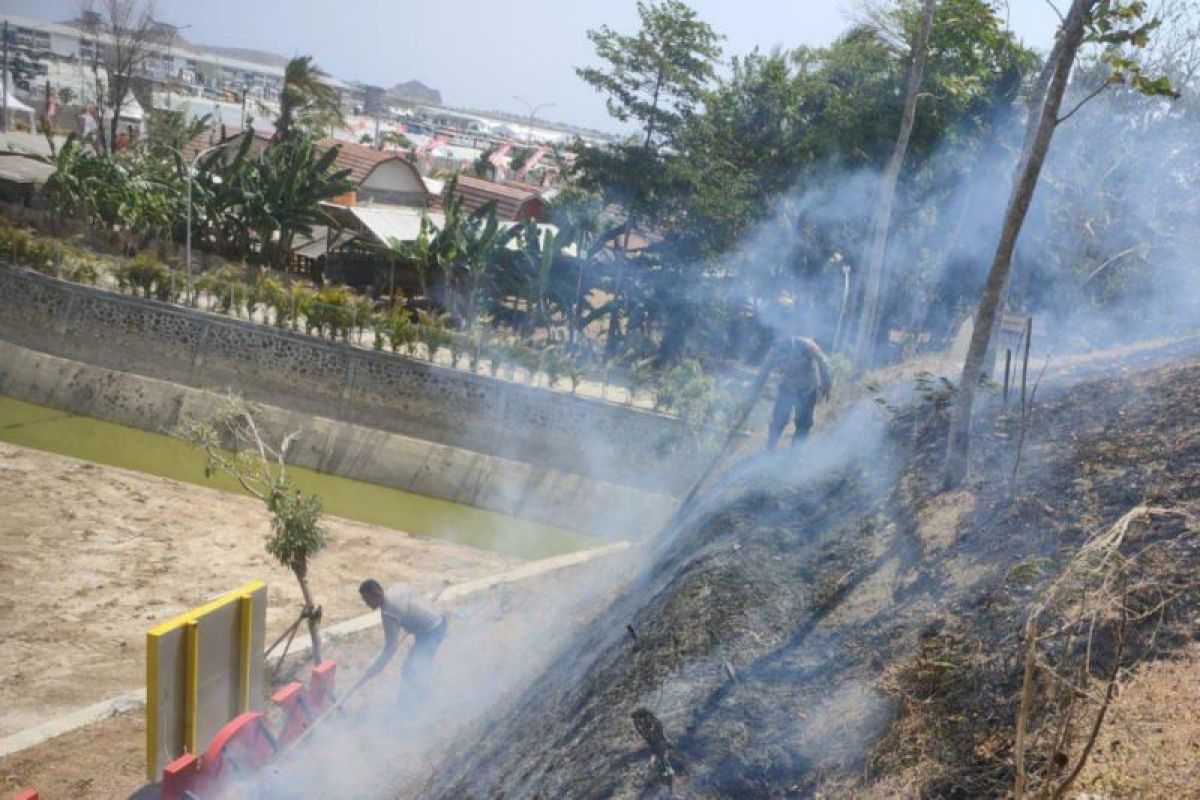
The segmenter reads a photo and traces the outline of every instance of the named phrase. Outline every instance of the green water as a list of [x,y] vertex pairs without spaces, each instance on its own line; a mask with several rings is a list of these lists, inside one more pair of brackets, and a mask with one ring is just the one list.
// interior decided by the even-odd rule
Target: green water
[[[287,471],[301,490],[320,495],[328,514],[400,530],[416,535],[445,540],[525,559],[548,557],[578,550],[595,544],[595,540],[576,532],[437,499],[295,467]],[[241,494],[236,482],[224,475],[205,479],[201,451],[173,438],[0,396],[0,441]]]

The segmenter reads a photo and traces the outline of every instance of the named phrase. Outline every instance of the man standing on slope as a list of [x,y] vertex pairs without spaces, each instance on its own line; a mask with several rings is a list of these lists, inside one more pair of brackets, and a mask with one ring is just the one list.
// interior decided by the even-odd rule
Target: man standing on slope
[[775,345],[770,355],[772,369],[782,368],[783,375],[768,431],[767,450],[773,451],[790,418],[794,417],[793,446],[806,437],[813,424],[814,409],[819,399],[828,399],[831,388],[831,377],[828,359],[814,340],[806,337],[792,336]]
[[414,642],[402,668],[405,686],[423,690],[432,671],[433,659],[447,632],[448,623],[447,616],[407,584],[397,583],[385,592],[379,582],[369,578],[361,583],[358,591],[368,608],[380,610],[385,641],[383,650],[360,680],[360,685],[376,675],[391,661],[404,634],[412,634]]

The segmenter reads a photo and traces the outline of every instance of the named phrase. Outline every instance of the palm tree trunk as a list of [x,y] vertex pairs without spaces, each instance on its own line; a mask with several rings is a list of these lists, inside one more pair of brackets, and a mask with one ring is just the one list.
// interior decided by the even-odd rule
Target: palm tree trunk
[[1085,32],[1086,17],[1098,0],[1074,0],[1037,84],[1043,91],[1032,105],[1022,156],[1017,168],[1000,238],[982,295],[960,381],[951,426],[944,469],[944,483],[947,489],[961,485],[967,472],[973,402],[1011,268],[1012,256],[1058,122],[1058,115],[1069,76]]

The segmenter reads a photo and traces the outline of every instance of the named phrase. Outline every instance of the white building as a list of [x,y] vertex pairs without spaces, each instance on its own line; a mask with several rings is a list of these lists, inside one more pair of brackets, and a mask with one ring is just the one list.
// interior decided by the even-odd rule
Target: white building
[[[210,53],[195,48],[179,37],[172,26],[159,23],[144,66],[144,77],[161,84],[169,84],[185,92],[212,100],[239,100],[242,94],[270,100],[277,98],[283,84],[284,68]],[[40,67],[39,74],[48,76],[54,82],[53,73],[69,72],[71,65],[89,73],[97,54],[97,49],[111,44],[111,38],[102,33],[97,39],[91,36],[82,20],[53,23],[5,14],[0,19],[10,26],[10,58],[20,54],[26,60]],[[63,82],[79,92],[82,80]],[[329,83],[340,91],[349,87],[330,78]],[[84,86],[89,93],[95,90]]]

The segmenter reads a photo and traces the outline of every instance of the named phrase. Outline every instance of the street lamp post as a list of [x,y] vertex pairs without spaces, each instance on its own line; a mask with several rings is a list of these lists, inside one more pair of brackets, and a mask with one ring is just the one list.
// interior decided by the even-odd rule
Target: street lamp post
[[[185,254],[186,268],[187,291],[189,296],[189,302],[194,305],[195,299],[192,284],[191,231],[192,205],[192,188],[198,161],[205,155],[228,145],[236,140],[227,140],[202,150],[194,157],[188,168],[187,177],[186,222]],[[215,179],[219,184],[219,176]]]
[[532,127],[538,111],[547,108],[554,107],[557,103],[551,102],[542,103],[535,106],[531,104],[526,100],[519,96],[514,95],[513,98],[526,106],[529,110],[529,120],[527,132],[527,146],[531,144],[532,136]]
[[[230,139],[211,146],[202,150],[187,164],[186,171],[187,186],[186,197],[185,248],[185,261],[187,300],[189,304],[194,304],[194,295],[192,285],[192,250],[191,246],[192,190],[198,161],[207,154],[230,144],[237,140]],[[171,151],[180,157],[181,161],[186,162],[186,156],[178,149],[170,145],[159,143],[158,147]],[[215,177],[215,182],[220,183],[219,177]]]

